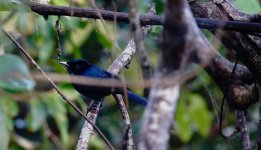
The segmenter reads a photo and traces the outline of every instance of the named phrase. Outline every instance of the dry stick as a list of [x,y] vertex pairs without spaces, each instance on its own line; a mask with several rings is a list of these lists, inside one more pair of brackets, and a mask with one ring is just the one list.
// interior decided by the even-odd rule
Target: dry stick
[[249,150],[251,149],[249,136],[247,127],[246,123],[246,119],[245,116],[244,111],[236,111],[235,114],[236,112],[237,120],[237,125],[239,129],[241,134],[241,138],[243,142],[242,141],[243,145],[243,150]]
[[[128,13],[121,12],[117,12],[99,9],[100,14],[97,14],[97,12],[95,9],[85,8],[74,7],[58,6],[49,5],[41,4],[33,2],[30,2],[29,6],[31,10],[41,15],[46,16],[50,15],[82,17],[87,18],[100,19],[101,15],[104,20],[108,20],[113,21],[116,17],[116,21],[120,22],[124,22],[128,23],[129,22],[129,18]],[[228,21],[216,19],[199,18],[195,18],[197,23],[200,28],[205,29],[218,29],[222,23],[222,26],[224,23],[224,27],[223,30],[234,31],[254,33],[260,33],[261,31],[261,24],[259,23],[254,23],[235,21]],[[163,22],[161,17],[156,15],[140,15],[140,21],[141,25],[163,25]],[[71,11],[73,11],[73,14],[71,14]]]
[[61,61],[62,51],[60,43],[60,39],[61,27],[60,21],[60,17],[59,15],[55,25],[56,33],[56,37],[57,51],[57,56],[59,61]]
[[125,134],[123,135],[126,135],[124,139],[123,143],[127,143],[122,146],[126,148],[126,150],[133,150],[135,149],[135,145],[134,142],[132,129],[131,124],[130,117],[128,113],[127,108],[122,97],[122,95],[118,94],[114,94],[113,97],[114,97],[121,112],[122,117],[124,121],[125,130]]
[[[151,65],[150,60],[149,60],[147,51],[145,48],[143,37],[143,36],[140,31],[141,31],[139,14],[137,13],[136,4],[136,0],[128,0],[129,16],[130,25],[131,29],[131,33],[135,43],[136,47],[137,55],[142,69],[142,73],[143,79],[149,79],[151,75]],[[150,13],[151,14],[155,15],[155,9],[153,5]],[[148,95],[148,91],[147,88],[144,92],[145,95]]]
[[73,109],[92,125],[97,132],[103,139],[105,141],[109,148],[113,150],[114,149],[110,142],[108,140],[99,129],[96,125],[91,122],[77,106],[76,106],[69,100],[67,98],[56,85],[51,79],[40,67],[34,60],[15,39],[2,28],[1,28],[2,30],[6,35],[18,48],[31,62],[38,70],[41,74],[43,74],[55,89],[60,96],[70,105]]

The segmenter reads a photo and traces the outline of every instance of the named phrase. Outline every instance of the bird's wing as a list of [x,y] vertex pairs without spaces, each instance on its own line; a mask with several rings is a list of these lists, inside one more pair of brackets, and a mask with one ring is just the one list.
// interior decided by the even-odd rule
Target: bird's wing
[[113,75],[105,70],[99,67],[95,66],[92,65],[85,73],[85,75],[96,78],[113,78],[119,80],[121,79],[118,77],[119,76]]
[[[113,79],[120,80],[120,78],[118,76],[114,75],[113,75],[105,70],[96,66],[92,66],[83,74],[86,76],[87,76],[95,78],[109,79]],[[114,92],[119,94],[122,93],[123,93],[123,88],[114,88]]]

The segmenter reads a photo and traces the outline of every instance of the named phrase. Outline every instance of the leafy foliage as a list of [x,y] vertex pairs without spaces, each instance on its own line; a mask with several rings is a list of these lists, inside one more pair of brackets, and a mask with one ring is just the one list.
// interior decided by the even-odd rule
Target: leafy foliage
[[32,80],[31,75],[30,77],[29,71],[26,65],[21,58],[18,57],[14,55],[6,54],[1,56],[0,57],[0,79],[1,77],[0,84],[0,88],[10,91],[15,92],[20,91],[31,90],[34,88],[35,84],[34,80]]
[[[0,33],[0,91],[1,95],[0,102],[0,149],[74,149],[76,144],[83,121],[75,111],[65,103],[46,81],[41,81],[31,78],[37,73],[36,69],[31,66],[18,51],[12,43]],[[201,77],[187,83],[182,90],[176,116],[172,116],[177,120],[174,132],[171,136],[170,149],[179,148],[211,149],[226,148],[228,147],[226,142],[220,139],[216,129],[217,120],[216,110],[220,103],[221,94],[216,86],[204,72],[199,76]],[[61,17],[62,33],[60,38],[63,55],[62,59],[67,60],[78,58],[84,58],[106,69],[125,47],[131,37],[129,31],[129,27],[126,23],[121,23],[88,19],[68,17]],[[56,54],[56,41],[55,26],[56,16],[49,16],[48,19],[33,13],[27,8],[20,5],[18,1],[10,0],[0,0],[0,21],[8,19],[2,26],[8,31],[12,33],[15,37],[28,51],[32,56],[44,69],[48,73],[67,73],[64,69],[58,62]],[[124,129],[120,113],[112,97],[106,97],[98,119],[97,124],[109,139],[116,145],[122,144]],[[163,27],[154,26],[145,41],[150,58],[155,67],[157,66],[159,52],[161,49],[159,45],[159,39]],[[86,111],[88,104],[69,84],[59,82],[59,86],[65,95],[82,109],[82,111]],[[130,69],[122,71],[121,75],[123,79],[134,81],[142,81],[141,69],[137,60],[133,58]],[[133,123],[136,140],[140,129],[141,119],[144,108],[130,104],[129,112]],[[102,8],[109,10],[127,11],[127,1],[104,1],[98,0],[95,1],[98,8]],[[255,12],[260,11],[253,0],[249,1],[248,6],[241,0],[234,1],[238,7],[246,10]],[[107,147],[97,134],[92,137],[90,149],[104,149]],[[233,113],[226,110],[225,121],[227,129],[233,127],[234,123]],[[147,13],[150,1],[146,0],[138,0],[139,12]],[[75,0],[72,4],[79,7],[91,7],[88,1],[80,0]],[[49,4],[69,6],[69,0],[51,0]],[[163,14],[163,5],[161,0],[155,0],[157,14]],[[232,147],[237,148],[239,141],[236,139],[230,143]],[[130,89],[142,95],[142,88]],[[10,13],[2,10],[12,10],[16,12],[9,17]],[[217,104],[213,107],[213,101],[210,97],[214,97]],[[251,133],[253,138],[255,135],[254,129]],[[25,140],[28,144],[23,144]]]
[[235,0],[234,2],[236,6],[240,9],[245,12],[254,14],[255,13],[260,13],[261,11],[261,7],[260,2],[257,1],[259,0],[248,0],[246,4],[246,1],[242,0]]
[[182,94],[177,111],[176,117],[177,123],[177,133],[181,140],[185,142],[188,142],[192,137],[193,132],[198,131],[201,136],[206,137],[208,136],[211,125],[212,119],[211,114],[207,109],[206,105],[203,98],[200,95],[191,93],[192,94]]

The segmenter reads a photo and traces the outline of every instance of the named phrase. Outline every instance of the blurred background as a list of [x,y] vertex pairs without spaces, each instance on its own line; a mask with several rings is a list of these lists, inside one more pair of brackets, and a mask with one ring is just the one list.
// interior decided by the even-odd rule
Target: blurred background
[[[84,120],[68,105],[62,99],[47,81],[35,79],[37,71],[4,34],[0,31],[0,150],[49,149],[75,149]],[[218,132],[218,116],[222,95],[218,88],[204,70],[199,76],[187,82],[181,90],[181,94],[175,118],[177,122],[173,123],[169,145],[169,149],[241,149],[240,135],[229,141],[222,139]],[[69,17],[61,17],[60,21],[62,30],[60,38],[63,54],[61,59],[65,61],[77,58],[83,58],[105,69],[115,60],[124,49],[131,38],[128,24],[108,21],[104,24],[99,20]],[[34,13],[28,8],[19,4],[17,0],[0,0],[0,25],[7,31],[13,35],[16,39],[30,54],[47,73],[56,73],[63,74],[65,78],[68,78],[67,72],[58,62],[56,50],[57,46],[55,28],[56,16],[43,17]],[[108,96],[104,102],[96,124],[117,149],[121,146],[124,135],[124,126],[119,110],[113,98]],[[153,26],[145,40],[145,45],[154,68],[157,68],[157,60],[160,50],[162,26]],[[66,96],[85,112],[89,106],[89,102],[72,88],[71,84],[58,82],[58,85]],[[142,73],[138,60],[134,57],[128,69],[123,69],[120,75],[122,79],[133,81],[142,81]],[[135,140],[137,141],[143,114],[144,107],[130,103],[129,111],[133,127]],[[128,12],[127,1],[115,0],[95,0],[96,7],[113,11]],[[234,4],[245,13],[261,13],[260,3],[256,0],[234,0]],[[162,0],[137,0],[139,13],[147,13],[153,1],[156,6],[157,15],[162,15],[164,7]],[[255,139],[258,116],[257,106],[251,106],[247,119],[251,139]],[[229,108],[225,107],[224,117],[224,133],[230,133],[235,126],[235,115]],[[99,135],[95,134],[91,139],[89,149],[99,150],[108,148]],[[88,1],[82,0],[73,0],[71,5],[84,8],[92,7]],[[49,0],[49,4],[69,6],[69,0]],[[229,56],[232,61],[234,57],[227,53],[225,49],[221,46],[220,51],[223,55]],[[143,87],[130,89],[143,96]],[[213,37],[208,31],[202,30],[209,39],[213,42]]]

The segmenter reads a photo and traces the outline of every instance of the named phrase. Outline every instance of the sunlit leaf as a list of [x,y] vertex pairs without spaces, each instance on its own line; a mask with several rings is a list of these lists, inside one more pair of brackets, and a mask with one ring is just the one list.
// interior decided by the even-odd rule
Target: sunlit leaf
[[179,104],[177,110],[176,116],[177,126],[177,134],[182,141],[184,142],[188,142],[191,138],[194,132],[198,132],[201,136],[206,137],[209,133],[210,128],[212,119],[211,114],[208,110],[206,104],[204,100],[201,96],[197,94],[187,93],[182,93],[180,99]]
[[[82,29],[77,28],[73,30],[75,31],[71,33],[70,38],[70,40],[73,44],[75,48],[75,44],[76,45],[80,47],[90,35],[93,29],[93,26],[90,24],[87,25]],[[70,43],[66,43],[66,48],[68,49],[72,49],[72,45]]]
[[68,7],[69,1],[67,0],[51,0],[52,5],[53,4],[60,5],[67,5]]
[[[3,97],[5,98],[0,98],[0,107],[2,107],[3,114],[5,122],[6,125],[9,131],[12,131],[14,127],[13,125],[14,125],[13,117],[17,115],[19,111],[19,109],[15,101],[11,99],[8,97]],[[11,101],[10,103],[8,102]],[[11,110],[13,111],[10,111]]]
[[114,29],[112,24],[107,22],[106,23],[106,27],[101,20],[97,20],[96,22],[96,26],[97,32],[95,32],[97,37],[97,38],[102,45],[107,48],[111,48],[113,46],[114,40],[115,42],[117,38],[117,34]]
[[188,107],[186,105],[186,100],[185,102],[183,98],[182,101],[181,99],[177,108],[176,116],[177,128],[176,130],[177,134],[182,141],[184,142],[188,142],[191,138],[193,134],[192,123],[191,116],[187,112]]
[[199,134],[205,137],[208,135],[211,125],[211,118],[212,118],[210,113],[207,108],[206,104],[204,100],[200,95],[196,94],[190,94],[189,97],[190,100],[189,101],[190,103],[188,111],[189,111],[193,121],[198,130]]
[[3,109],[6,113],[7,115],[11,117],[16,117],[14,116],[18,115],[19,109],[17,102],[10,98],[6,97],[4,99],[0,99],[1,103],[0,103],[3,107]]
[[31,77],[28,68],[21,58],[18,57],[14,55],[6,54],[0,56],[0,88],[10,91],[20,91],[31,90],[34,88],[35,84],[34,80]]
[[235,0],[234,2],[237,7],[243,11],[247,13],[260,13],[261,11],[261,6],[259,1],[258,3],[258,0]]
[[48,20],[49,21],[48,22],[44,20],[43,17],[37,16],[39,17],[36,17],[35,21],[38,22],[34,27],[35,27],[34,31],[35,33],[33,36],[33,41],[34,39],[35,43],[33,43],[34,49],[36,51],[39,58],[40,63],[47,62],[45,61],[49,60],[52,55],[52,52],[54,52],[56,48],[55,47],[55,35],[54,30],[52,25],[48,23],[53,21],[54,23],[54,19],[50,17]]

